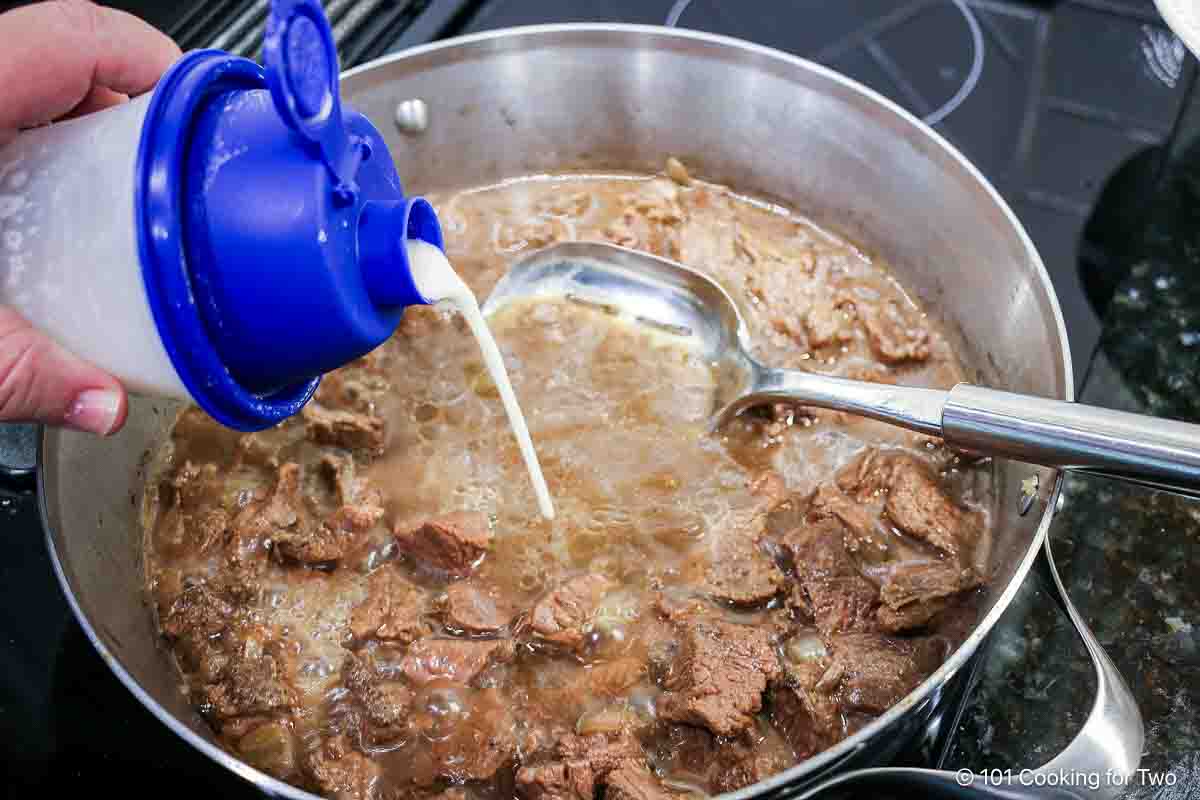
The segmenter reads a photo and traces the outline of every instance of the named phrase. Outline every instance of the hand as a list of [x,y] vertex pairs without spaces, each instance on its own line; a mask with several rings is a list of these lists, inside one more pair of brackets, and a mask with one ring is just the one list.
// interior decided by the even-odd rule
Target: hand
[[[167,67],[181,55],[179,49],[168,37],[129,14],[78,0],[65,0],[22,7],[0,15],[0,149],[14,138],[21,129],[106,108],[152,88]],[[50,341],[13,310],[0,305],[0,421],[37,421],[107,435],[124,425],[127,408],[126,392],[116,379]]]

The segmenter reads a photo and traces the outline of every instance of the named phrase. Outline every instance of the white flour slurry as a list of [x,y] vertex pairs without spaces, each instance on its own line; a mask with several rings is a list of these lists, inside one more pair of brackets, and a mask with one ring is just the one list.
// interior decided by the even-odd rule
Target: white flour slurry
[[411,239],[405,244],[414,283],[423,296],[436,303],[449,302],[461,312],[480,348],[484,364],[496,386],[534,488],[541,515],[547,519],[554,519],[554,507],[523,414],[511,385],[501,354],[486,324],[475,296],[462,279],[457,275],[441,250],[423,241]]

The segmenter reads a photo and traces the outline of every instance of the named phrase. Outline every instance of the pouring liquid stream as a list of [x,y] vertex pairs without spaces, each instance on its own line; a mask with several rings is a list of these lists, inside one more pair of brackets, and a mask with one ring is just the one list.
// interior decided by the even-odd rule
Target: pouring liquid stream
[[446,302],[458,309],[465,319],[480,348],[484,364],[497,388],[509,422],[534,488],[540,512],[545,519],[553,519],[555,514],[551,498],[523,414],[511,385],[500,351],[487,326],[476,298],[464,281],[457,275],[443,253],[437,248],[423,241],[411,239],[406,242],[406,250],[414,283],[424,297],[438,304]]

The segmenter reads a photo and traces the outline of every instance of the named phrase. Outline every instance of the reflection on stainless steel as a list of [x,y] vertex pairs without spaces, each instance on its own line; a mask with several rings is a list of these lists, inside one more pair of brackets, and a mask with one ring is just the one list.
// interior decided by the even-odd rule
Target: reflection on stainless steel
[[[1072,380],[1064,327],[1047,273],[1025,233],[998,195],[967,161],[910,115],[838,74],[767,48],[693,32],[640,26],[586,25],[537,27],[493,32],[412,49],[343,75],[345,103],[368,116],[382,132],[406,185],[413,192],[458,188],[519,175],[566,170],[658,170],[669,155],[694,154],[687,164],[695,173],[753,194],[780,198],[886,257],[899,279],[949,320],[975,363],[987,366],[986,380],[1024,392],[1070,399]],[[221,748],[182,694],[145,609],[138,532],[145,453],[157,451],[178,407],[133,398],[125,430],[106,440],[62,430],[46,430],[42,440],[39,491],[55,570],[80,624],[116,675],[164,724],[205,755],[274,796],[314,800],[314,796],[252,768]],[[762,794],[793,795],[838,771],[875,764],[926,725],[946,696],[941,687],[966,665],[1009,604],[1039,553],[1056,505],[1061,475],[1055,469],[1036,467],[1042,487],[1053,488],[1040,512],[1018,515],[1017,492],[1030,467],[996,461],[994,580],[981,594],[981,621],[939,670],[891,709],[836,746],[728,797],[738,800]],[[1122,776],[1135,761],[1142,730],[1129,715],[1110,728],[1119,741],[1084,740]],[[450,119],[469,110],[463,125],[431,125],[422,137],[406,137],[391,122],[400,98],[425,98],[432,116]],[[913,198],[937,198],[937,214]]]
[[1200,426],[963,384],[947,391],[867,382],[763,366],[750,356],[747,329],[734,301],[717,283],[704,274],[662,258],[603,243],[572,242],[547,248],[517,263],[495,289],[484,310],[524,297],[569,294],[620,310],[629,319],[690,332],[690,344],[718,366],[718,383],[712,416],[716,428],[749,407],[782,400],[861,415],[943,438],[950,446],[970,453],[1092,473],[1200,496]]

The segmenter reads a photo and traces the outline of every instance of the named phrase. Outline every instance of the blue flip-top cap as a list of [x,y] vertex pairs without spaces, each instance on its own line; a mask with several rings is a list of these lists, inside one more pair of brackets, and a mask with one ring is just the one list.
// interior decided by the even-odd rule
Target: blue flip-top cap
[[441,230],[431,205],[419,198],[406,198],[382,136],[363,115],[341,108],[337,56],[328,22],[316,0],[273,0],[263,46],[265,69],[251,61],[213,50],[189,53],[163,77],[151,101],[139,146],[136,206],[144,281],[159,333],[181,379],[196,401],[215,419],[238,430],[262,430],[297,412],[309,400],[322,374],[374,349],[392,334],[406,306],[427,302],[413,282],[403,243],[415,237],[442,248]]

